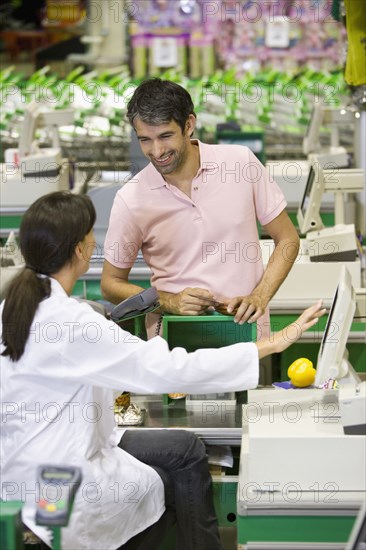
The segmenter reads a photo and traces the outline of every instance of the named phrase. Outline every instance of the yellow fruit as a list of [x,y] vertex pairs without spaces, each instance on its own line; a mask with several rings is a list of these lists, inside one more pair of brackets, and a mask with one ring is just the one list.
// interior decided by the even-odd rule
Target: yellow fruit
[[297,387],[305,387],[313,384],[315,379],[316,371],[313,367],[313,363],[309,359],[305,358],[299,358],[292,363],[288,369],[288,375],[290,379],[292,384]]
[[298,368],[302,365],[304,365],[312,367],[314,365],[313,364],[309,359],[302,357],[297,359],[288,367],[288,375],[291,379],[292,374],[295,373]]

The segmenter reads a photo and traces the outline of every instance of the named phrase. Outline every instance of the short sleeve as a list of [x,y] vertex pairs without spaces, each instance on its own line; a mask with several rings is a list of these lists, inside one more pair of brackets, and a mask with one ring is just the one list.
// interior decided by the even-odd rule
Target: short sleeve
[[141,247],[142,241],[141,231],[130,209],[127,205],[122,195],[123,189],[116,194],[111,211],[108,228],[104,245],[104,258],[110,263],[116,267],[125,268],[129,268],[134,265],[138,252]]
[[256,212],[257,218],[262,225],[266,225],[272,221],[286,208],[287,204],[284,194],[276,182],[271,178],[270,178],[268,169],[262,165],[252,152],[249,152],[250,162],[253,166],[253,189]]

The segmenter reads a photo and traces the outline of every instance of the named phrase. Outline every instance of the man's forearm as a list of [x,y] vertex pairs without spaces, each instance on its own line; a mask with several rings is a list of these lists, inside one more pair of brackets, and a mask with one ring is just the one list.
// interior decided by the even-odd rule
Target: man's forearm
[[102,294],[104,298],[112,303],[117,304],[129,297],[135,295],[144,290],[144,288],[128,282],[116,279],[117,280],[110,281],[107,285],[102,279],[101,288]]
[[162,312],[173,314],[180,314],[177,310],[176,303],[175,305],[176,294],[171,293],[163,291],[158,291],[159,295],[159,300]]
[[286,239],[279,242],[275,247],[275,249],[270,257],[262,278],[258,285],[253,290],[252,294],[260,296],[267,301],[267,304],[277,291],[289,273],[297,257],[299,249],[299,240]]

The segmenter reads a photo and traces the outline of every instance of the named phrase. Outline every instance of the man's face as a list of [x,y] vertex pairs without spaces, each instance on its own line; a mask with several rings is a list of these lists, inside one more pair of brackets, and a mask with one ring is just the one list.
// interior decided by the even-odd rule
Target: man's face
[[155,126],[146,124],[137,117],[134,121],[134,125],[139,142],[143,153],[153,164],[160,174],[167,175],[179,171],[188,160],[190,137],[193,131],[195,119],[192,114],[188,119],[183,134],[179,125],[174,121]]

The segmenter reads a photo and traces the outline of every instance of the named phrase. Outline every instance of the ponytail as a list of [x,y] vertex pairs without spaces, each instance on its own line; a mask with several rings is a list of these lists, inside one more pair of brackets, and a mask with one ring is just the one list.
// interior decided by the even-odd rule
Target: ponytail
[[2,315],[3,329],[2,340],[5,346],[2,356],[7,356],[13,361],[17,361],[23,355],[24,351],[36,310],[39,304],[42,300],[50,295],[50,282],[49,278],[40,276],[30,267],[26,267],[12,282],[7,293]]

